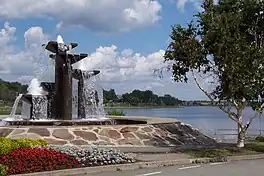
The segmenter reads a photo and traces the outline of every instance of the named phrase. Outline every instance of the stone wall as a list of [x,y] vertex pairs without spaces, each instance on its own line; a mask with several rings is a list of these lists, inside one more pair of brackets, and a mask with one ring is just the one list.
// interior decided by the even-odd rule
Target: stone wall
[[76,145],[81,146],[85,145],[96,146],[154,146],[158,147],[175,146],[182,146],[213,145],[217,142],[211,138],[206,136],[200,132],[189,125],[184,124],[180,122],[174,122],[176,123],[156,124],[137,125],[133,125],[91,126],[83,126],[61,127],[35,127],[31,126],[23,127],[14,127],[10,126],[6,127],[0,127],[0,136],[5,137],[16,139],[17,138],[43,139],[50,144],[63,145]]

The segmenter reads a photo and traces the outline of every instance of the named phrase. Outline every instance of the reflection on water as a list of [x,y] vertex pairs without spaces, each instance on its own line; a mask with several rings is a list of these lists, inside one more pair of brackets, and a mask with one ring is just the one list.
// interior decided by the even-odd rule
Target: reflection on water
[[[237,129],[236,123],[229,119],[227,115],[221,111],[218,107],[211,107],[205,106],[203,107],[196,107],[174,108],[161,108],[139,109],[122,109],[126,114],[128,116],[144,116],[163,117],[176,118],[187,123],[192,125],[201,130],[205,133],[212,135],[216,133],[216,129]],[[254,129],[259,130],[261,126],[264,127],[264,119],[263,119],[260,126],[259,119],[260,118],[256,118],[251,124],[250,129]],[[255,113],[249,107],[244,110],[245,119],[244,123]]]

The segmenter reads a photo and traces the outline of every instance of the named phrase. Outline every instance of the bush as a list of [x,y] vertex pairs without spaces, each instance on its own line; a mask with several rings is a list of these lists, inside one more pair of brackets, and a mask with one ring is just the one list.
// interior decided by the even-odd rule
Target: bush
[[262,142],[258,142],[254,143],[250,143],[245,145],[245,147],[249,150],[256,151],[254,152],[264,153],[264,143]]
[[0,155],[3,154],[7,154],[11,151],[18,148],[25,147],[30,147],[41,146],[45,146],[48,144],[43,140],[34,140],[22,138],[20,139],[12,139],[8,138],[0,137]]
[[195,149],[191,150],[187,150],[183,152],[186,153],[198,158],[212,158],[217,157],[228,156],[229,154],[229,152],[227,150],[223,149]]
[[118,110],[114,109],[115,110],[108,111],[108,115],[119,116],[125,116],[125,114],[122,110]]
[[4,165],[0,165],[0,176],[6,176],[7,174],[8,167]]
[[264,142],[264,136],[259,136],[254,139],[259,142]]
[[74,157],[67,154],[56,151],[52,149],[42,148],[20,148],[18,149],[13,150],[9,153],[0,155],[0,164],[7,165],[8,169],[7,173],[11,175],[14,174],[19,174],[37,172],[47,171],[54,170],[70,168],[75,168],[80,166],[79,162]]

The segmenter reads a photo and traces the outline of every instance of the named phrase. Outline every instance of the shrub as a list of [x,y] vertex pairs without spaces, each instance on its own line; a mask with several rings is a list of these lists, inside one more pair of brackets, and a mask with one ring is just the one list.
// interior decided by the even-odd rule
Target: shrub
[[67,154],[56,151],[52,149],[42,148],[20,148],[14,150],[7,154],[4,154],[0,155],[0,164],[6,165],[8,168],[8,174],[19,174],[37,172],[45,171],[62,169],[79,167],[80,165],[78,161],[74,157]]
[[8,167],[4,165],[0,165],[0,176],[6,176],[7,174]]
[[39,139],[41,140],[33,140],[25,138],[22,138],[14,140],[18,143],[19,143],[20,147],[29,147],[42,146],[46,146],[47,144],[47,142],[43,140]]
[[264,143],[262,142],[257,142],[255,143],[249,143],[245,145],[246,149],[251,150],[257,152],[264,153]]
[[254,139],[259,142],[264,142],[264,136],[259,136]]
[[34,140],[22,138],[20,139],[12,139],[8,138],[0,137],[0,155],[2,154],[6,154],[15,149],[23,147],[27,147],[44,146],[48,144],[43,140]]
[[198,158],[212,158],[217,157],[228,156],[229,154],[229,152],[227,150],[223,149],[194,149],[190,150],[187,150],[183,152],[186,153]]
[[115,110],[108,111],[108,115],[119,116],[125,116],[125,114],[122,110],[118,110],[114,109]]

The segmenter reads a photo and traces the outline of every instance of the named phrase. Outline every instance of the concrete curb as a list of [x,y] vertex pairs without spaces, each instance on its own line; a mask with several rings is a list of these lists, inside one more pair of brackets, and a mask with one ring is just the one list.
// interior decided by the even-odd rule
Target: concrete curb
[[[41,175],[50,176],[70,176],[74,175],[75,176],[95,173],[116,171],[133,170],[147,168],[153,168],[169,166],[185,165],[189,165],[194,163],[195,161],[199,161],[205,163],[206,163],[210,162],[211,158],[197,158],[193,159],[182,159],[166,161],[160,161],[144,162],[140,162],[128,164],[112,165],[105,166],[91,167],[80,168],[70,169],[61,170],[45,172],[40,172],[36,173],[26,174],[14,175],[17,176],[43,176]],[[253,155],[235,156],[228,157],[226,158],[230,161],[251,160],[258,159],[262,159],[264,158],[264,154],[261,154],[257,155]]]

